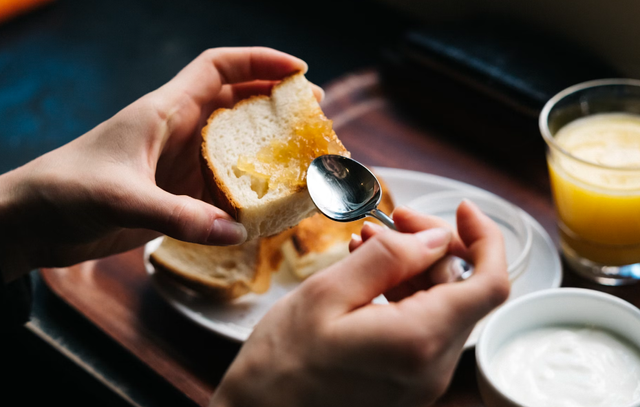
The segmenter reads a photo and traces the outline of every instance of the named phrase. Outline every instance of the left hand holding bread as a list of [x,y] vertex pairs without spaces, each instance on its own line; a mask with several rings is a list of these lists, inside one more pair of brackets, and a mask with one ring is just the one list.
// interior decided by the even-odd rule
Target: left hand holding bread
[[[41,266],[64,266],[132,249],[163,233],[187,242],[219,245],[238,244],[245,240],[246,230],[221,210],[209,204],[199,165],[201,138],[200,131],[213,110],[222,107],[231,107],[237,101],[256,94],[268,94],[275,83],[293,72],[306,71],[307,66],[302,60],[272,49],[256,47],[211,49],[204,52],[161,88],[144,96],[79,138],[15,170],[0,176],[0,263],[6,282],[34,268]],[[314,94],[320,99],[322,91],[314,86]]]

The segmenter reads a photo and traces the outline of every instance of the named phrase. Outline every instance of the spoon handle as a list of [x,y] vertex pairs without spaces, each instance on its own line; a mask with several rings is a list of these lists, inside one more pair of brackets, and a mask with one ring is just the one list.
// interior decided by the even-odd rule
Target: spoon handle
[[383,212],[376,208],[373,208],[368,214],[368,215],[373,217],[381,222],[386,226],[393,230],[397,230],[397,229],[393,220]]

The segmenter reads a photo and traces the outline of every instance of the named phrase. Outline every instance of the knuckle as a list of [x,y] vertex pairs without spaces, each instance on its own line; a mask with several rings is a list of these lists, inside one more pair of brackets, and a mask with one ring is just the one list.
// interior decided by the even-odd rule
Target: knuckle
[[187,240],[194,240],[195,236],[190,236],[192,235],[191,231],[193,230],[190,226],[198,223],[193,215],[195,211],[191,210],[193,204],[188,201],[182,201],[174,206],[173,208],[169,213],[169,219],[166,220],[170,228],[170,232]]
[[428,245],[420,243],[414,234],[403,234],[389,230],[377,234],[371,239],[379,244],[379,249],[384,251],[388,258],[396,262],[401,267],[405,269],[417,267],[417,265],[423,267],[436,261],[442,254],[434,249],[430,249]]
[[272,305],[269,310],[268,313],[269,316],[276,315],[285,315],[291,308],[292,298],[292,294],[291,292],[281,298]]
[[305,301],[312,303],[316,303],[327,297],[328,294],[334,291],[334,282],[323,275],[324,273],[314,275],[303,283],[298,291],[301,298]]
[[[148,128],[151,134],[158,134],[168,121],[171,115],[172,105],[170,99],[161,96],[158,89],[142,97],[138,100],[125,108],[127,113],[125,120],[135,119],[142,127]],[[126,122],[122,125],[127,126]]]
[[226,48],[209,48],[200,53],[199,57],[198,55],[198,59],[211,60],[216,59],[222,51],[223,53],[225,49]]
[[412,262],[410,261],[397,261],[400,260],[409,260],[407,257],[411,256],[411,251],[406,248],[395,233],[391,231],[384,231],[377,234],[371,239],[376,250],[381,259],[386,262],[392,262],[396,263],[398,267],[405,267]]

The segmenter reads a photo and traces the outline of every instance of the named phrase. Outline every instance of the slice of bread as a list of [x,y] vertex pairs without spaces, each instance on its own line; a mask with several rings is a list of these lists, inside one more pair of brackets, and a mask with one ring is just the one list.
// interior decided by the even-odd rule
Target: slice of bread
[[158,272],[163,273],[165,277],[176,281],[200,293],[217,300],[231,300],[251,291],[259,293],[265,292],[269,288],[271,270],[267,252],[262,246],[261,240],[253,240],[238,246],[230,246],[222,247],[201,245],[179,241],[165,236],[159,248],[150,255],[150,261]]
[[[365,220],[381,224],[373,218],[368,218],[357,221],[345,223],[333,221],[319,213],[302,221],[294,228],[289,237],[282,245],[282,251],[287,268],[300,279],[305,279],[317,271],[325,268],[340,260],[349,254],[349,244],[352,234],[359,234]],[[378,208],[388,214],[392,213],[394,206],[393,200],[383,180],[378,176],[382,189],[382,197]]]
[[202,153],[205,175],[215,205],[227,212],[247,229],[249,240],[262,236],[271,236],[295,225],[316,212],[306,187],[306,170],[313,158],[328,153],[349,156],[348,152],[337,138],[314,96],[309,83],[301,72],[286,78],[274,87],[271,96],[254,96],[235,105],[233,109],[217,109],[210,117],[207,125],[202,131],[203,140]]

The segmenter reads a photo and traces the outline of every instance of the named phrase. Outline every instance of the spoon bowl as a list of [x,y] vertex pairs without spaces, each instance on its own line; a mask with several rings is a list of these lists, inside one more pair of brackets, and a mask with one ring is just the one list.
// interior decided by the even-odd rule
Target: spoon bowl
[[313,201],[319,211],[332,220],[340,222],[348,222],[358,220],[368,216],[374,217],[390,228],[396,229],[392,219],[376,208],[380,202],[382,194],[380,183],[372,172],[359,162],[348,157],[337,155],[323,155],[313,160],[307,172],[307,182],[308,190]]

